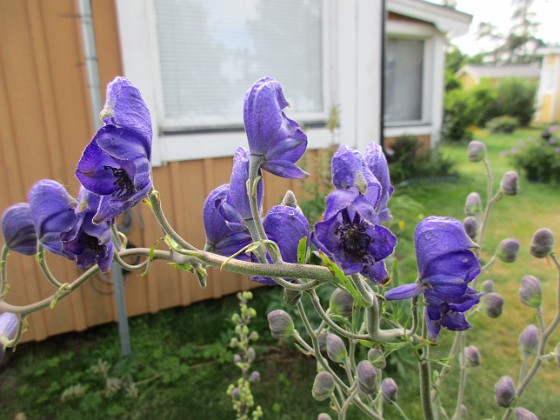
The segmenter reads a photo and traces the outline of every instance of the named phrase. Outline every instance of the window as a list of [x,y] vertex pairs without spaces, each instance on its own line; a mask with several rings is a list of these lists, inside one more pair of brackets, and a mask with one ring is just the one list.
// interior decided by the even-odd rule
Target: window
[[421,121],[423,117],[422,110],[424,62],[424,40],[397,38],[388,38],[386,44],[385,79],[385,119],[386,123],[396,122]]
[[273,76],[283,85],[287,98],[292,104],[290,114],[293,119],[325,117],[325,100],[323,96],[323,13],[322,0],[241,0],[233,2],[228,0],[158,0],[153,2],[161,80],[161,98],[163,114],[159,119],[164,133],[204,128],[213,129],[241,126],[243,97],[248,87],[259,78],[265,75]]

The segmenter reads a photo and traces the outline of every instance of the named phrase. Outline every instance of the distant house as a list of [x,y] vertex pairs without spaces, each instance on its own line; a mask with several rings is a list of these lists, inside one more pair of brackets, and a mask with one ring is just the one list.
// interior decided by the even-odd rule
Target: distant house
[[538,101],[535,121],[543,123],[560,122],[560,47],[550,47],[541,49],[538,51],[542,56],[541,74],[539,86],[537,94]]
[[456,75],[462,83],[464,89],[469,89],[484,82],[496,85],[502,80],[512,78],[521,79],[537,83],[540,76],[540,71],[537,65],[529,64],[495,65],[479,65],[469,64],[462,67],[456,74]]

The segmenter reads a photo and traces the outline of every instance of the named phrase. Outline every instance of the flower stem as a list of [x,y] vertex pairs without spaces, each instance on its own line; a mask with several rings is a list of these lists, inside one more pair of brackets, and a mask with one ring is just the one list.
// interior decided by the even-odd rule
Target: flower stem
[[[418,363],[419,367],[420,390],[420,394],[422,410],[425,420],[435,420],[431,399],[431,369],[429,359],[429,346],[424,346]],[[423,338],[426,338],[426,331],[424,331]],[[425,326],[423,330],[428,330]]]

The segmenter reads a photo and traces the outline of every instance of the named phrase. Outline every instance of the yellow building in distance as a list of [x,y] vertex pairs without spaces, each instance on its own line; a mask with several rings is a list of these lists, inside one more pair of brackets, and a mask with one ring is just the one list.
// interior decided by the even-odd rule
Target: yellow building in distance
[[537,109],[535,117],[535,122],[546,123],[560,122],[560,47],[549,47],[538,50],[543,57],[541,68],[541,74],[539,86],[537,94]]

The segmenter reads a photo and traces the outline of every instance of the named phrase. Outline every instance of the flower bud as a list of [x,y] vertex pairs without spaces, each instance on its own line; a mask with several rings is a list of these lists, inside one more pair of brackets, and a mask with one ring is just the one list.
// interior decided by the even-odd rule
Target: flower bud
[[484,299],[486,312],[487,315],[492,318],[498,318],[502,313],[504,301],[503,297],[498,293],[492,292],[487,294],[486,294]]
[[398,387],[397,386],[396,382],[391,378],[386,378],[382,381],[381,386],[381,388],[383,399],[388,402],[395,402],[397,398]]
[[511,263],[515,261],[517,254],[519,250],[520,244],[519,240],[512,238],[507,238],[502,240],[495,251],[495,255],[503,262],[507,263]]
[[511,196],[517,195],[518,191],[518,173],[514,171],[507,171],[503,176],[501,182],[501,192],[505,195],[513,195]]
[[357,375],[359,389],[365,394],[371,394],[377,391],[377,374],[375,369],[371,363],[367,360],[363,360],[358,363],[356,371]]
[[480,196],[477,192],[472,192],[466,197],[465,208],[465,214],[468,216],[474,216],[479,215],[482,211],[482,204]]
[[485,280],[482,284],[482,291],[487,294],[493,292],[494,292],[494,285],[493,281],[489,279],[490,280]]
[[508,408],[514,400],[516,393],[515,386],[513,380],[508,376],[503,376],[495,385],[494,390],[495,398],[498,405],[504,408]]
[[241,358],[239,354],[235,354],[233,357],[233,363],[236,364],[240,363],[241,362]]
[[247,301],[252,299],[253,297],[253,296],[252,292],[248,291],[244,291],[242,294],[243,299]]
[[484,143],[478,140],[472,140],[468,146],[468,160],[472,162],[480,162],[485,158],[486,154],[486,148]]
[[548,256],[554,249],[554,234],[550,229],[542,228],[537,230],[533,236],[531,242],[530,251],[531,255],[537,258],[544,258]]
[[296,197],[293,191],[291,190],[287,190],[281,202],[281,205],[288,206],[294,208],[298,208],[298,205]]
[[[0,337],[8,340],[12,340],[15,336],[18,325],[18,318],[15,314],[8,312],[0,314]],[[0,340],[0,364],[5,356],[5,350],[4,345]]]
[[540,307],[542,300],[542,294],[541,285],[539,279],[530,275],[526,275],[522,277],[519,293],[520,298],[521,302],[530,307],[535,308]]
[[329,414],[325,413],[320,413],[317,418],[317,420],[332,420],[331,416]]
[[466,347],[464,351],[466,361],[468,366],[471,367],[475,367],[480,365],[480,360],[481,358],[479,350],[473,345]]
[[343,317],[348,318],[352,317],[352,308],[354,300],[352,296],[344,290],[338,288],[333,291],[330,298],[329,307],[332,312]]
[[252,383],[256,383],[260,381],[260,373],[257,371],[253,371],[250,376],[249,381]]
[[240,392],[238,388],[237,387],[233,389],[231,393],[231,397],[236,400],[240,399]]
[[467,216],[463,221],[463,225],[468,236],[474,241],[476,237],[478,232],[478,222],[476,218],[472,216]]
[[327,354],[330,360],[336,363],[342,363],[347,357],[347,351],[343,340],[338,336],[334,334],[328,334],[327,339]]
[[329,372],[323,371],[317,374],[314,381],[312,390],[312,394],[313,398],[319,401],[322,401],[329,398],[332,394],[334,390],[335,386],[335,382],[333,376]]
[[293,321],[290,315],[286,312],[282,310],[275,310],[271,312],[267,316],[272,337],[276,338],[289,337],[293,334],[294,330],[294,326]]
[[538,329],[535,325],[531,324],[526,327],[520,334],[518,339],[520,352],[526,357],[534,353],[537,349],[539,341],[539,336]]
[[230,346],[231,348],[235,348],[238,347],[239,343],[239,340],[235,337],[230,340]]
[[249,336],[249,340],[253,341],[257,341],[259,337],[258,333],[256,331],[252,331]]
[[518,420],[539,420],[539,418],[532,412],[522,407],[517,407],[515,410],[515,419]]
[[378,348],[373,348],[368,351],[368,352],[367,356],[370,363],[375,367],[379,369],[384,369],[386,365],[386,360],[384,354],[382,350]]
[[348,355],[344,341],[337,335],[333,334],[329,334],[327,337],[327,355],[333,362],[337,363],[341,363],[345,360]]
[[29,204],[25,203],[18,203],[8,208],[2,216],[2,228],[5,245],[11,250],[29,256],[37,253],[37,235],[31,215]]
[[256,357],[256,353],[254,349],[255,348],[249,347],[247,351],[247,358],[249,363],[250,363],[254,361]]

